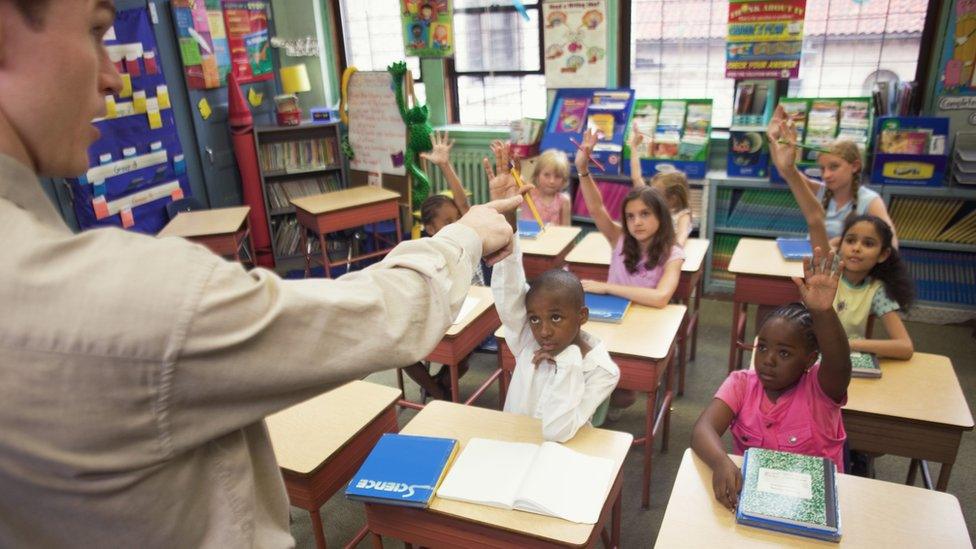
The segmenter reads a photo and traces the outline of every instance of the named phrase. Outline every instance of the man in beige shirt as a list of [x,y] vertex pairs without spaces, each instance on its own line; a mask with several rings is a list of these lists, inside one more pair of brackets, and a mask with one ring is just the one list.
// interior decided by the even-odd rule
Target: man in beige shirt
[[247,271],[181,239],[157,239],[110,228],[72,235],[38,184],[37,175],[57,177],[81,174],[87,169],[86,149],[99,135],[90,122],[104,111],[103,95],[119,89],[120,80],[102,45],[102,36],[112,25],[115,7],[107,0],[0,0],[0,252],[0,495],[0,546],[46,547],[287,547],[295,544],[289,532],[288,502],[263,421],[263,417],[369,372],[412,363],[434,348],[459,308],[481,254],[497,258],[510,251],[512,231],[498,212],[516,207],[520,198],[473,208],[463,219],[431,238],[401,244],[380,264],[337,280],[283,281],[266,270]]

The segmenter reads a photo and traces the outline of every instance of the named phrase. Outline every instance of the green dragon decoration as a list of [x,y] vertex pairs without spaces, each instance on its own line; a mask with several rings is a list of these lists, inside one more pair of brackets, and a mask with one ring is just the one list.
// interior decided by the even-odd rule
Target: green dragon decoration
[[405,62],[397,62],[390,65],[387,70],[393,77],[393,89],[401,116],[406,126],[407,132],[407,146],[404,158],[405,168],[408,174],[412,176],[412,207],[416,211],[429,195],[431,186],[426,173],[419,167],[418,153],[432,151],[431,134],[434,130],[428,121],[429,113],[426,105],[416,105],[407,109],[403,89],[404,77],[408,70]]

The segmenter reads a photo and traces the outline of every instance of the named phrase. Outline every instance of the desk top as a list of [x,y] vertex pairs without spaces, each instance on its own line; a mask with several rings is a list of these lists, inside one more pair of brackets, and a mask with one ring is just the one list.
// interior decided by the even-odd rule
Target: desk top
[[[400,432],[404,434],[435,436],[458,439],[462,450],[470,438],[478,437],[507,441],[539,444],[543,443],[541,421],[530,417],[442,401],[432,401],[411,420]],[[447,500],[435,497],[431,502],[430,511],[460,518],[510,531],[571,545],[582,545],[590,538],[594,527],[527,512],[502,509],[456,501]],[[588,455],[611,459],[619,470],[630,448],[633,438],[630,434],[591,427],[587,424],[565,446]]]
[[399,193],[392,191],[367,185],[355,187],[343,190],[298,198],[291,200],[291,204],[314,215],[395,199],[400,197]]
[[[598,322],[591,320],[582,326],[585,331],[600,338],[612,355],[621,355],[642,359],[660,360],[666,357],[681,325],[687,306],[671,304],[661,309],[631,304],[621,323]],[[503,327],[495,331],[495,336],[504,340],[504,332]]]
[[[842,536],[839,546],[861,547],[971,547],[969,536],[958,499],[950,494],[839,473],[837,477]],[[735,524],[735,515],[715,501],[711,483],[711,469],[688,448],[684,454],[658,536],[656,546],[664,548],[699,547],[807,547],[816,548],[837,547],[837,544]],[[740,466],[742,456],[730,456]]]
[[916,352],[909,361],[880,359],[882,375],[879,379],[852,378],[848,391],[848,401],[845,409],[850,411],[878,415],[891,416],[913,420],[956,426],[966,429],[974,429],[974,420],[949,358],[944,356]]
[[160,237],[167,237],[174,236],[187,238],[235,233],[242,227],[251,208],[247,206],[204,210],[198,210],[180,213],[167,224],[156,236]]
[[448,336],[455,336],[462,332],[473,321],[487,309],[494,306],[494,302],[493,295],[490,287],[471,286],[468,292],[468,296],[478,300],[477,304],[456,324],[450,326],[445,335]]
[[738,243],[730,261],[728,270],[732,273],[778,277],[803,277],[803,266],[801,261],[788,261],[784,260],[775,240],[770,240],[747,238],[741,238]]
[[[602,266],[609,266],[612,249],[605,237],[597,231],[592,231],[583,238],[569,253],[565,259],[569,263],[588,264]],[[710,244],[708,239],[688,239],[684,249],[686,257],[681,270],[685,272],[695,272],[700,269]]]
[[520,247],[524,255],[557,256],[568,246],[572,244],[582,230],[580,227],[549,225],[533,239],[524,238],[520,238]]
[[387,408],[396,403],[401,394],[398,389],[363,381],[354,381],[284,410],[266,418],[270,438],[280,467],[302,474],[311,473],[352,439]]

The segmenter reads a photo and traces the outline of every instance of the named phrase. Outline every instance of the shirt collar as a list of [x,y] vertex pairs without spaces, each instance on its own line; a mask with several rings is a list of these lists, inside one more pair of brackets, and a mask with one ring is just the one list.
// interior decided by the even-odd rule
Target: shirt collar
[[29,167],[9,156],[0,153],[0,198],[9,201],[18,207],[32,214],[41,222],[55,228],[66,229],[63,219],[41,187],[40,181],[37,176]]

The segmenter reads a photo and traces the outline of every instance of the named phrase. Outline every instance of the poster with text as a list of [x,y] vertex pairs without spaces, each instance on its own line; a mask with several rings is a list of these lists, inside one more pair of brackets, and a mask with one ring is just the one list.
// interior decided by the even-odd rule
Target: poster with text
[[453,45],[454,41],[452,28],[453,12],[451,0],[400,0],[401,18],[403,30],[405,54],[409,56],[415,56],[428,58],[447,57],[452,57],[454,53]]
[[194,0],[173,0],[171,4],[180,53],[188,86],[193,89],[212,89],[224,85],[230,68],[230,60],[222,13],[219,0],[209,0],[205,3]]
[[782,79],[798,77],[801,56],[806,0],[748,0],[730,2],[728,21],[726,78],[746,79],[751,78],[773,78]]
[[606,56],[607,40],[606,0],[587,0],[571,2],[543,2],[545,74],[547,88],[577,88],[606,87],[608,71]]
[[349,81],[347,102],[349,123],[348,128],[349,141],[355,155],[350,161],[350,169],[372,173],[381,173],[393,175],[405,175],[406,127],[401,116],[391,84],[391,74],[384,71],[367,72],[361,71],[354,73]]
[[224,14],[225,28],[230,54],[231,68],[240,84],[268,80],[274,77],[270,49],[268,23],[268,2],[258,0],[223,0],[222,5]]

